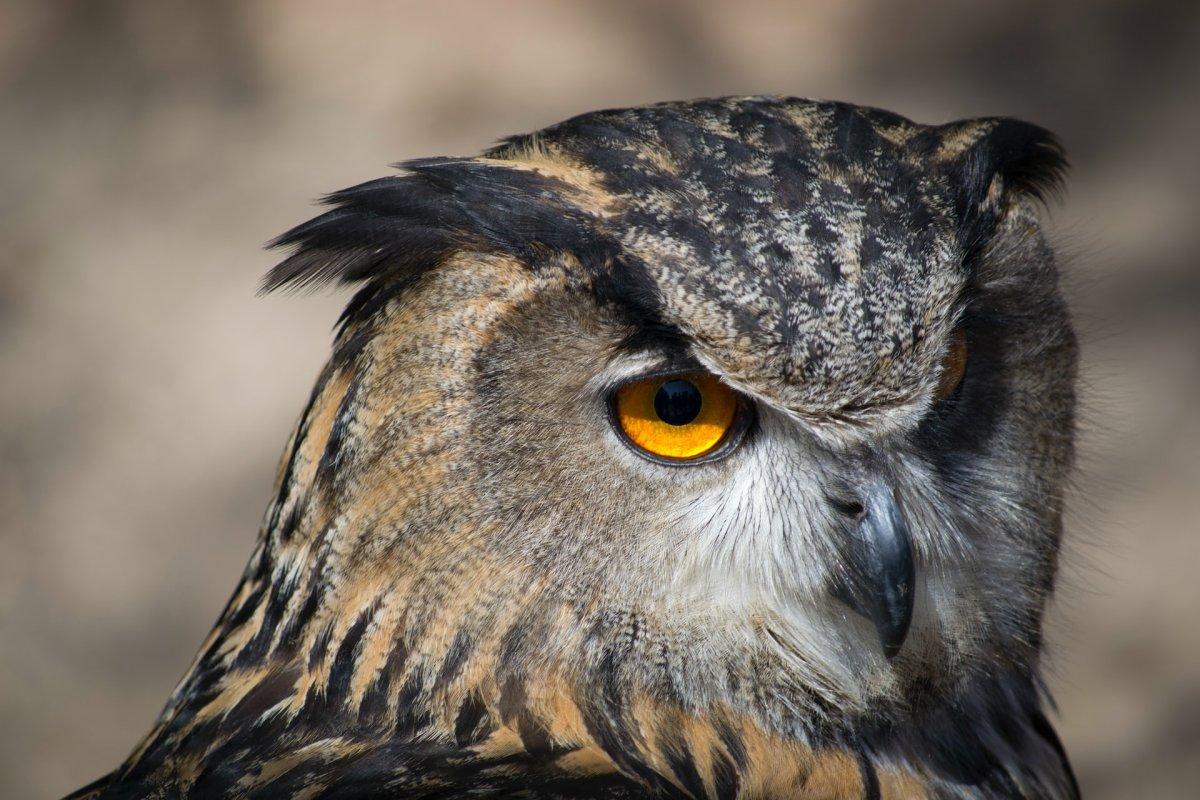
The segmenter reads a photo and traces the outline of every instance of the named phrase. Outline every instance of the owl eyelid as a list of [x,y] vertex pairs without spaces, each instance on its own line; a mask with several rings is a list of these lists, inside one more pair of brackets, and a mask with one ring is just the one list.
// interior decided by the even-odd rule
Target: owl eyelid
[[614,391],[628,384],[667,378],[672,378],[699,373],[712,374],[697,364],[696,366],[666,366],[619,379],[610,386],[610,391]]
[[643,363],[628,372],[623,371],[616,375],[605,375],[601,373],[591,384],[600,395],[607,396],[627,384],[659,378],[698,373],[710,373],[700,363],[690,356],[667,356],[648,359],[649,363]]

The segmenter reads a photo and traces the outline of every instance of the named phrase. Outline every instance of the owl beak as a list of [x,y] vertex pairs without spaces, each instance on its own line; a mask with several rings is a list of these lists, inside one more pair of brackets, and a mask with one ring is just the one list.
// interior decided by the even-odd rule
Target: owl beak
[[908,529],[891,488],[880,482],[874,482],[862,495],[862,512],[853,531],[850,553],[850,575],[843,592],[839,592],[852,608],[873,622],[881,642],[885,656],[890,660],[900,651],[907,634],[913,614],[915,574]]

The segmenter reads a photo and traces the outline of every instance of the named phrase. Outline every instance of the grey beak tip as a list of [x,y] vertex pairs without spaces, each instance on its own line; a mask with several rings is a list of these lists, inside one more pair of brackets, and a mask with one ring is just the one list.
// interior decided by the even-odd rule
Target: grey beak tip
[[885,656],[890,660],[899,653],[906,639],[911,618],[911,600],[906,607],[903,600],[898,605],[885,609],[884,614],[885,620],[876,619],[875,623]]
[[915,573],[908,530],[890,489],[881,485],[874,485],[864,498],[865,513],[857,525],[850,553],[852,567],[848,585],[838,592],[849,605],[873,623],[880,640],[885,657],[890,660],[899,653],[907,636],[913,614]]

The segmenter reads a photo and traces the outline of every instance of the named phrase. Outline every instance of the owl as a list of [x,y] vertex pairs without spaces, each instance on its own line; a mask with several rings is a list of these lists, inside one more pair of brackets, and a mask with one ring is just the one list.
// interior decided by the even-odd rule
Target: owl
[[1055,582],[1066,484],[1072,463],[1077,347],[1038,207],[1061,184],[1065,155],[1049,131],[1017,120],[988,117],[929,127],[881,110],[798,98],[736,97],[594,112],[503,142],[478,157],[411,160],[398,173],[328,195],[328,210],[275,240],[290,253],[266,278],[267,290],[342,282],[357,288],[284,455],[256,548],[234,594],[153,728],[123,766],[73,796],[92,798],[839,798],[1077,798],[1066,755],[1043,710],[1049,702],[1039,674],[1043,616]]

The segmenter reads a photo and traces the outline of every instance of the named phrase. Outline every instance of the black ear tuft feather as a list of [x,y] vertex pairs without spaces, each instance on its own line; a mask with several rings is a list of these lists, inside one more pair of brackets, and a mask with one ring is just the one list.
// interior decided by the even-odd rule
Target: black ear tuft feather
[[996,143],[1001,170],[1008,189],[1034,197],[1043,203],[1062,194],[1069,165],[1064,148],[1056,135],[1046,129],[1026,123],[1013,123],[1001,126],[992,136],[1000,139]]
[[981,172],[979,176],[982,189],[985,193],[992,177],[998,175],[1002,178],[1005,190],[1032,196],[1043,202],[1061,192],[1068,166],[1066,155],[1059,139],[1051,132],[1039,126],[1013,119],[1002,118],[990,121],[994,126],[971,148]]
[[284,288],[319,286],[332,281],[353,282],[380,275],[384,271],[402,273],[437,261],[463,239],[461,215],[454,213],[453,198],[418,171],[405,175],[378,179],[327,195],[321,202],[332,209],[287,231],[269,243],[268,247],[291,247],[295,251],[268,273],[261,288],[266,292]]
[[990,237],[1004,209],[1006,200],[1015,196],[1032,197],[1044,203],[1061,192],[1068,166],[1065,152],[1058,138],[1048,130],[1032,124],[1009,118],[990,118],[950,124],[947,128],[952,134],[972,130],[979,131],[977,139],[960,155],[951,161],[951,179],[956,183],[957,211],[960,227],[960,242],[967,253],[974,251]]
[[321,201],[332,209],[280,235],[268,247],[292,247],[294,252],[269,272],[261,288],[267,293],[281,288],[318,286],[333,281],[345,283],[411,277],[434,266],[455,250],[468,248],[510,254],[528,262],[534,260],[539,249],[582,252],[597,241],[591,219],[583,210],[565,200],[565,187],[560,181],[537,173],[471,159],[432,158],[398,164],[407,174],[378,179],[330,194]]

